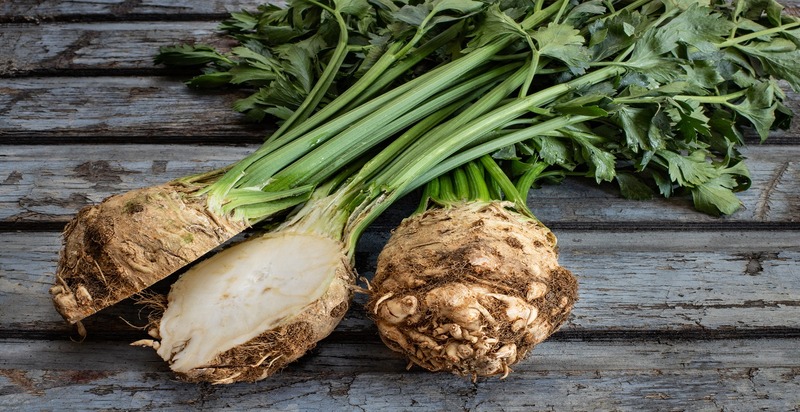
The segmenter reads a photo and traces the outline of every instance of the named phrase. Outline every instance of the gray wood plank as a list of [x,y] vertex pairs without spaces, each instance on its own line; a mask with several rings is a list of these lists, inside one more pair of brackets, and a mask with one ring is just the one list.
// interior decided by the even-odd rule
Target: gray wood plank
[[55,19],[84,18],[91,16],[106,16],[125,17],[147,15],[162,18],[167,18],[185,15],[191,16],[195,18],[199,15],[217,15],[245,9],[251,9],[266,1],[242,0],[216,0],[202,1],[180,0],[151,0],[147,1],[115,0],[15,0],[0,2],[0,18],[8,19],[13,18],[34,21]]
[[[60,19],[93,16],[98,15],[103,16],[108,15],[122,17],[134,15],[173,16],[188,15],[219,14],[257,6],[262,1],[246,0],[211,0],[202,2],[187,0],[150,0],[145,2],[133,0],[11,0],[0,3],[0,18],[24,18],[30,20],[37,20]],[[796,15],[800,14],[799,0],[783,0],[778,2],[785,5],[788,12]],[[278,4],[281,0],[276,0],[272,2]]]
[[153,65],[153,58],[158,53],[159,47],[185,43],[198,43],[224,46],[228,43],[217,31],[218,22],[122,22],[118,23],[6,24],[0,34],[0,76],[17,76],[38,73],[90,70],[125,71],[135,70],[156,73],[164,68]]
[[[247,136],[251,141],[271,128],[269,124],[255,125],[245,122],[244,117],[230,109],[236,99],[248,96],[245,91],[201,91],[189,89],[176,77],[147,77],[95,76],[91,77],[44,77],[0,78],[0,139],[8,140],[25,138],[29,140],[42,139],[57,141],[64,138],[112,136],[141,139],[151,136],[183,137],[202,136],[221,138],[225,136]],[[794,121],[788,131],[773,131],[768,142],[795,143],[800,133],[800,122]],[[800,113],[800,95],[787,91],[787,106]],[[753,131],[746,131],[748,135],[752,141]]]
[[230,109],[236,98],[245,97],[245,93],[227,93],[191,90],[175,78],[145,77],[102,77],[44,77],[0,79],[0,138],[7,139],[33,136],[38,139],[45,138],[84,137],[87,144],[94,138],[109,136],[121,136],[143,140],[152,137],[170,137],[179,142],[181,138],[201,136],[231,139],[231,143],[241,142],[244,137],[252,139],[262,135],[266,127],[245,123],[243,116]]
[[[770,330],[778,334],[800,330],[800,232],[790,230],[729,232],[707,231],[619,232],[558,230],[562,265],[572,270],[580,281],[580,299],[564,332],[581,335],[612,331],[665,333],[669,331],[709,334]],[[0,337],[21,334],[67,339],[72,332],[53,309],[47,289],[51,286],[60,242],[59,234],[47,232],[4,233],[0,240]],[[128,338],[142,334],[119,320],[120,315],[136,325],[146,323],[138,318],[138,307],[128,301],[86,320],[87,329],[109,339],[120,333]],[[371,278],[375,259],[387,237],[386,229],[369,231],[359,244],[358,269],[361,275]],[[375,330],[362,308],[365,297],[360,295],[338,331],[344,333],[369,332]],[[157,290],[166,291],[174,277],[158,285]]]
[[756,340],[633,342],[544,342],[507,379],[487,378],[474,383],[457,376],[403,370],[404,363],[377,342],[320,343],[315,351],[281,373],[260,383],[219,386],[185,384],[174,381],[162,362],[150,350],[100,342],[62,342],[7,340],[0,342],[0,404],[1,408],[98,410],[116,408],[145,410],[224,409],[266,408],[284,410],[502,410],[513,411],[548,410],[793,410],[800,406],[800,351],[793,340],[766,339]]
[[[72,332],[53,310],[47,294],[60,241],[56,232],[0,232],[0,410],[184,410],[188,409],[369,410],[800,410],[800,309],[800,232],[795,230],[800,214],[800,176],[793,136],[800,136],[798,121],[790,132],[771,135],[786,147],[765,146],[748,149],[755,188],[740,195],[747,209],[727,219],[714,219],[693,212],[685,199],[632,202],[619,199],[611,189],[578,180],[532,192],[529,201],[541,218],[559,228],[562,262],[581,278],[581,299],[564,331],[541,346],[507,380],[487,379],[474,384],[457,376],[404,371],[405,363],[382,346],[361,307],[362,295],[335,334],[307,357],[271,380],[252,385],[218,386],[179,384],[152,351],[124,344],[141,333],[119,321],[119,316],[136,322],[137,308],[128,301],[86,322],[90,335],[82,345],[68,340]],[[240,143],[258,141],[263,127],[246,125],[229,107],[235,96],[191,92],[175,78],[94,76],[85,78],[51,77],[0,79],[0,222],[8,229],[19,223],[64,223],[79,207],[116,192],[219,166],[246,155],[255,145],[214,147],[195,145],[199,141]],[[149,71],[149,49],[178,38],[203,40],[223,14],[254,3],[238,1],[217,2],[97,0],[75,1],[25,0],[0,2],[0,21],[59,21],[42,25],[6,24],[0,32],[0,75],[76,71]],[[359,271],[369,278],[377,254],[393,224],[410,209],[410,201],[388,212],[365,236],[358,252]],[[190,141],[190,145],[92,145],[96,141],[152,140],[161,143]],[[42,146],[14,145],[17,141],[56,143]],[[98,22],[118,19],[137,19],[139,24]],[[163,24],[144,19],[199,22]],[[792,94],[791,106],[800,110],[798,95]],[[61,140],[89,143],[84,145],[60,145]],[[99,21],[95,24],[63,23],[72,20]],[[710,339],[721,335],[740,339]]]
[[147,186],[159,184],[179,177],[207,171],[235,162],[255,150],[256,146],[233,146],[221,147],[190,145],[106,145],[35,146],[0,146],[2,190],[0,194],[0,219],[12,221],[29,220],[61,221],[69,218],[81,207],[98,202],[112,194]]
[[650,200],[634,201],[620,198],[617,187],[608,184],[600,186],[587,179],[567,181],[567,184],[547,186],[529,192],[528,203],[535,214],[546,222],[599,223],[610,221],[617,222],[649,222],[657,226],[668,226],[683,223],[699,223],[724,225],[736,222],[755,222],[792,223],[800,221],[800,198],[796,191],[800,186],[800,163],[796,163],[799,146],[767,146],[751,145],[742,149],[752,180],[752,185],[748,190],[736,194],[744,206],[732,215],[721,218],[712,217],[695,211],[689,196],[667,199],[657,196]]
[[[115,193],[156,184],[189,174],[211,170],[241,159],[257,145],[212,147],[195,145],[107,145],[0,145],[0,222],[66,222],[80,207],[97,202]],[[655,199],[648,201],[633,201],[620,198],[615,186],[597,186],[592,180],[570,179],[558,186],[547,186],[529,193],[529,204],[540,219],[550,224],[594,224],[606,222],[646,222],[657,225],[694,224],[725,225],[744,222],[779,223],[800,223],[800,146],[751,146],[745,149],[753,181],[752,188],[738,195],[745,206],[739,212],[723,219],[714,218],[694,211],[689,198]]]

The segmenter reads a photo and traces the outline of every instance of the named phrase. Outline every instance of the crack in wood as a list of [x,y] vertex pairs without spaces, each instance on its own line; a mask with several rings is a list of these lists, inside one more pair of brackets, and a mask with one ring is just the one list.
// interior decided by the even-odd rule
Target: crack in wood
[[[618,306],[618,308],[633,311],[650,310],[669,310],[686,309],[697,310],[720,309],[733,309],[764,308],[769,307],[773,308],[786,307],[800,307],[800,301],[792,300],[773,300],[756,299],[752,300],[747,300],[737,303],[724,303],[716,304],[708,301],[700,303],[686,302],[665,303],[645,305],[646,304],[633,305],[627,304]],[[695,320],[686,318],[686,320],[696,322]]]
[[763,262],[766,260],[779,260],[778,253],[772,253],[758,252],[760,253],[743,254],[742,257],[747,260],[744,273],[751,276],[755,276],[763,272]]
[[78,52],[91,44],[98,36],[99,32],[85,31],[73,42],[55,56],[40,63],[41,66],[46,67],[52,67],[52,69],[61,69],[66,68],[72,65],[74,59],[78,56]]
[[458,398],[462,400],[462,410],[470,410],[469,405],[474,402],[478,394],[478,389],[477,380],[473,378],[469,385],[466,389],[459,391],[458,390],[459,394]]
[[121,15],[131,14],[136,8],[142,4],[142,0],[125,0],[120,3],[111,6],[110,9],[111,13],[118,16]]
[[356,403],[351,395],[352,387],[356,379],[355,375],[354,376],[346,377],[340,382],[332,380],[329,386],[329,394],[334,398],[343,398],[346,400],[347,404],[361,411],[365,411],[366,410],[363,405]]
[[[106,396],[114,393],[118,391],[126,394],[131,397],[143,392],[157,392],[164,391],[164,388],[157,387],[151,387],[130,385],[106,384],[98,385],[85,391],[95,395]],[[173,389],[165,389],[168,390],[175,390]]]

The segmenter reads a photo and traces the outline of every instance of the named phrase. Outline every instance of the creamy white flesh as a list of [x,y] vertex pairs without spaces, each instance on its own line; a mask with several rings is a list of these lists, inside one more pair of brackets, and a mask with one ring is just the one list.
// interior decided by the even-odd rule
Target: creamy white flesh
[[332,281],[342,258],[341,244],[333,240],[309,234],[278,232],[249,240],[224,250],[187,271],[172,287],[168,297],[168,306],[160,322],[160,346],[157,351],[160,356],[171,363],[171,368],[178,373],[207,365],[216,355],[246,342],[262,333],[279,325],[322,296]]

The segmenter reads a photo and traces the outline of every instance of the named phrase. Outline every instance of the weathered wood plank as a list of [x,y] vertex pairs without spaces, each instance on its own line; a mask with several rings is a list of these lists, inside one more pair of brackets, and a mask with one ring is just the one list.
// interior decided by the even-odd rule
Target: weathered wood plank
[[[138,22],[109,22],[34,24],[30,23],[6,24],[0,34],[0,76],[80,70],[141,70],[154,71],[152,60],[160,46],[182,43],[209,43],[221,46],[231,43],[215,31],[219,21],[197,21],[179,22],[142,21]],[[92,2],[80,2],[85,5]],[[0,20],[3,15],[0,9]]]
[[253,151],[257,146],[225,147],[166,145],[73,145],[67,146],[0,146],[2,191],[0,191],[0,220],[28,220],[46,216],[58,220],[63,220],[83,206],[95,203],[112,194],[165,182],[176,178],[214,169],[235,162]]
[[[0,78],[0,143],[13,142],[17,139],[58,141],[65,138],[84,137],[88,139],[107,136],[113,136],[140,140],[151,136],[172,138],[202,136],[215,137],[217,141],[226,136],[248,137],[251,142],[263,135],[270,125],[255,125],[245,122],[244,117],[230,109],[234,100],[247,96],[246,92],[195,90],[190,89],[174,77],[144,77],[98,76],[94,77],[48,77]],[[772,141],[794,143],[800,134],[800,122],[795,121],[788,131],[776,131],[770,134]],[[788,92],[788,105],[796,112],[800,112],[800,94]]]
[[258,139],[266,127],[246,123],[242,116],[231,109],[233,101],[245,94],[190,90],[177,79],[144,77],[89,77],[67,78],[25,78],[0,79],[0,138],[8,142],[21,137],[49,138],[81,136],[87,144],[94,138],[106,136],[122,136],[129,138],[171,137],[177,143],[182,138],[200,136],[222,138],[229,138],[232,143]]
[[18,76],[32,73],[42,73],[89,70],[95,72],[102,70],[110,71],[133,70],[157,73],[158,67],[153,64],[153,59],[160,47],[185,43],[198,43],[225,46],[228,42],[217,31],[218,22],[154,22],[138,23],[115,23],[10,24],[5,25],[0,33],[0,76]]
[[257,383],[216,386],[186,384],[174,381],[163,363],[149,350],[99,342],[58,342],[7,340],[0,342],[0,381],[0,406],[7,408],[66,409],[94,410],[115,408],[151,410],[267,408],[285,410],[510,410],[746,410],[791,410],[800,407],[800,351],[793,340],[749,340],[636,342],[544,342],[507,379],[487,378],[474,383],[457,376],[403,370],[403,362],[376,341],[344,343],[322,342],[315,351],[273,378]]
[[[564,331],[588,335],[594,331],[699,331],[712,336],[720,331],[800,330],[800,235],[798,231],[694,232],[640,232],[618,233],[564,230],[559,232],[562,264],[574,271],[581,284],[580,299]],[[57,233],[5,233],[0,240],[0,331],[6,336],[24,333],[34,336],[68,337],[71,332],[54,310],[47,292],[52,283],[60,241]],[[119,321],[119,316],[139,325],[146,323],[138,318],[138,307],[128,301],[86,320],[87,329],[107,338],[119,333],[129,337],[143,334]],[[370,231],[359,244],[358,272],[370,279],[376,258],[387,236],[386,230]],[[347,333],[370,331],[374,328],[361,307],[365,297],[361,295],[339,330]],[[166,291],[174,277],[158,285],[159,290]]]
[[180,0],[150,0],[146,1],[112,0],[16,0],[0,2],[0,19],[9,19],[34,21],[58,19],[80,19],[94,16],[105,17],[130,18],[134,16],[150,16],[163,19],[174,18],[181,16],[189,16],[195,18],[201,15],[223,15],[229,12],[255,8],[259,4],[268,2],[267,1],[245,0],[218,0],[202,1]]
[[746,163],[751,173],[752,185],[748,190],[737,194],[744,207],[733,215],[722,218],[716,218],[695,211],[690,196],[666,199],[657,196],[650,200],[634,201],[621,198],[616,187],[609,185],[598,186],[591,179],[573,180],[558,186],[548,186],[529,192],[528,203],[534,212],[543,220],[555,224],[559,222],[585,223],[620,222],[650,222],[654,224],[668,226],[683,223],[703,223],[724,225],[736,222],[800,222],[800,193],[796,191],[800,186],[800,164],[796,160],[800,146],[760,146],[752,145],[741,150],[747,158]]
[[[0,3],[0,19],[7,19],[27,20],[74,19],[85,18],[89,16],[111,16],[120,18],[145,15],[161,18],[185,15],[193,16],[207,14],[215,15],[239,10],[244,8],[249,9],[267,1],[243,0],[217,0],[200,2],[188,0],[151,0],[147,1],[113,0],[15,0]],[[796,15],[800,14],[800,0],[783,0],[778,2],[785,5],[787,12]],[[280,0],[273,0],[272,3],[280,4]]]
[[[570,322],[556,338],[540,345],[507,381],[481,380],[476,384],[454,376],[403,371],[404,362],[383,347],[358,303],[332,338],[320,344],[311,355],[273,379],[258,384],[218,387],[178,383],[152,351],[124,345],[140,333],[118,320],[118,315],[136,321],[136,309],[129,301],[86,322],[91,335],[82,345],[68,340],[70,332],[52,308],[47,296],[59,243],[57,232],[0,233],[0,409],[19,410],[203,409],[380,410],[800,410],[800,348],[797,337],[800,326],[800,233],[795,229],[800,218],[800,174],[797,163],[800,146],[750,148],[755,189],[741,195],[747,209],[728,219],[713,219],[693,212],[685,200],[630,202],[619,199],[611,189],[575,180],[531,193],[530,202],[543,220],[570,230],[559,230],[562,261],[581,278],[581,299]],[[194,144],[205,139],[218,143],[257,142],[263,127],[245,125],[229,108],[234,96],[191,92],[175,78],[101,77],[0,79],[0,221],[7,230],[15,223],[63,222],[81,206],[118,191],[156,183],[191,172],[219,166],[247,154],[254,146],[203,147]],[[219,2],[91,0],[81,1],[24,0],[0,3],[0,21],[59,21],[41,26],[5,25],[0,32],[0,75],[16,68],[19,74],[75,70],[93,74],[115,69],[146,72],[151,49],[174,38],[206,39],[219,17],[246,4],[242,1]],[[409,207],[394,208],[365,236],[358,253],[359,271],[369,277],[378,251],[393,224]],[[95,141],[146,142],[150,139],[161,143],[193,142],[189,145],[92,145]],[[800,134],[797,121],[790,132],[772,134],[783,145]],[[596,224],[608,228],[619,221],[640,229],[595,230]],[[141,24],[98,23],[118,19],[137,19]],[[195,24],[144,22],[148,20],[199,21]],[[61,23],[70,20],[98,21],[91,25]],[[753,338],[759,333],[791,339]],[[792,94],[792,108],[800,109],[798,95]],[[44,146],[13,145],[22,142],[56,144]],[[744,339],[705,340],[722,335]],[[61,145],[62,139],[87,145]],[[653,334],[653,340],[629,339]]]
[[[190,174],[211,170],[239,160],[258,146],[253,145],[242,147],[214,147],[191,145],[55,145],[17,146],[7,145],[0,148],[0,222],[67,222],[80,207],[97,202],[112,194],[159,183]],[[560,186],[549,186],[530,192],[529,203],[540,219],[550,224],[594,224],[602,222],[660,222],[665,225],[699,223],[724,225],[743,222],[800,222],[800,146],[751,146],[746,149],[753,182],[751,189],[739,194],[744,206],[743,210],[727,218],[719,219],[695,212],[689,198],[657,199],[639,202],[622,199],[613,186],[597,186],[592,180],[569,179]]]

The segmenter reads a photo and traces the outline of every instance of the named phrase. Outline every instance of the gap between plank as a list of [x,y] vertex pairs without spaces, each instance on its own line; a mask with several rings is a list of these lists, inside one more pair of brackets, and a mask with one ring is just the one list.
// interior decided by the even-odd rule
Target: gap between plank
[[[761,339],[800,339],[800,328],[788,327],[774,327],[747,329],[711,329],[697,328],[638,330],[598,330],[594,329],[580,330],[560,330],[547,339],[550,341],[563,342],[575,341],[592,342],[636,341],[641,342],[734,340]],[[77,332],[72,336],[62,330],[0,329],[0,339],[31,340],[77,340]],[[349,343],[380,342],[377,329],[371,327],[365,330],[357,331],[334,331],[324,340],[335,343]],[[117,330],[106,332],[99,330],[89,330],[89,337],[92,341],[131,342],[140,339],[146,334],[142,331],[127,331]]]
[[[638,232],[642,231],[661,232],[685,232],[708,231],[732,232],[749,231],[800,231],[800,222],[696,222],[688,223],[667,221],[661,222],[650,221],[646,222],[635,222],[625,221],[619,222],[610,221],[606,222],[544,222],[553,231],[563,230],[593,232]],[[7,232],[62,232],[67,222],[58,221],[0,221],[0,233]],[[372,231],[390,230],[394,226],[377,224],[371,227]]]

